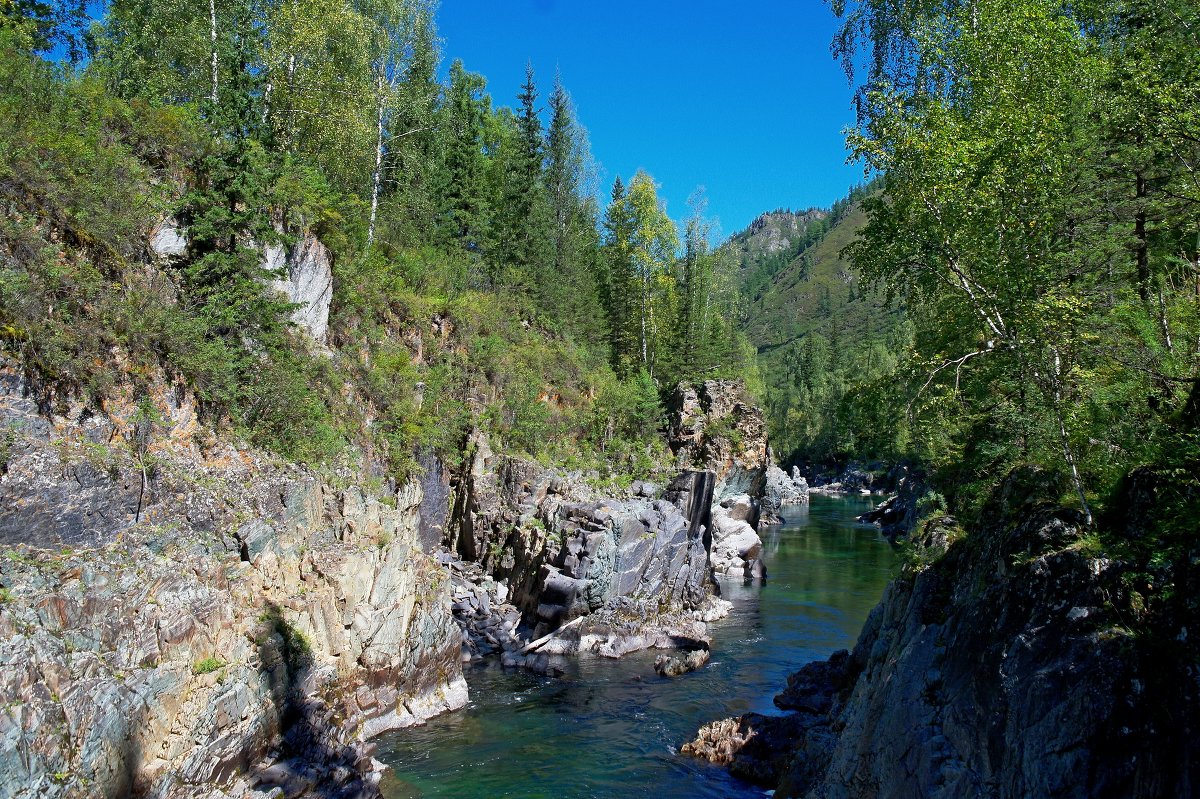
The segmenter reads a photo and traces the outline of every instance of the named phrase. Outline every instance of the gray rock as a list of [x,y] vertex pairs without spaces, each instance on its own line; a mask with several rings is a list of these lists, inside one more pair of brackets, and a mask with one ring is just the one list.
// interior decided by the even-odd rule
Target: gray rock
[[661,676],[670,678],[694,671],[709,661],[711,653],[709,649],[705,648],[690,651],[685,654],[676,656],[666,655],[661,655],[655,660],[654,667],[655,672]]
[[282,245],[270,245],[264,248],[264,267],[275,276],[271,286],[286,295],[289,301],[297,306],[291,313],[292,322],[307,332],[318,343],[325,344],[329,311],[333,290],[332,255],[316,237],[310,234],[302,234],[286,253]]
[[174,217],[168,217],[156,225],[151,231],[149,243],[151,252],[160,258],[169,259],[179,258],[187,254],[188,240],[186,230],[182,228]]

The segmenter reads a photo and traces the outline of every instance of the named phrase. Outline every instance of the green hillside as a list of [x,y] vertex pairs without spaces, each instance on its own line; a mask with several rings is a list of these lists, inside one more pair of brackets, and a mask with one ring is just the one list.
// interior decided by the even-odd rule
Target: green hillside
[[[873,418],[872,408],[879,404],[912,335],[901,311],[865,283],[841,254],[867,222],[859,201],[869,189],[862,187],[827,211],[808,211],[801,215],[780,212],[765,214],[727,244],[741,258],[742,291],[746,309],[742,327],[758,353],[760,371],[765,379],[773,445],[779,459],[817,459],[886,456],[899,450],[901,432],[892,424]],[[781,252],[790,255],[786,263],[771,271]],[[778,247],[787,232],[797,233],[787,247]]]

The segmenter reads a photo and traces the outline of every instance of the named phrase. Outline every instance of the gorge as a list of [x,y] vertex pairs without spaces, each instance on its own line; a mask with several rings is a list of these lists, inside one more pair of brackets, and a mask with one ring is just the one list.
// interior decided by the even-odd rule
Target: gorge
[[944,4],[883,0],[735,6],[664,2],[444,4],[431,0],[193,1],[0,0],[0,799],[405,799],[418,796],[683,797],[1162,799],[1199,796],[1200,637],[1200,5],[1186,0],[981,0]]

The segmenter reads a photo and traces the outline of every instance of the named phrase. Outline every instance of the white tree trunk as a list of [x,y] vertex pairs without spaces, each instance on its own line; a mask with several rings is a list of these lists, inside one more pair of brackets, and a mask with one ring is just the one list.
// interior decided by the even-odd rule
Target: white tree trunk
[[648,354],[648,337],[647,333],[648,315],[649,287],[649,275],[643,266],[642,273],[642,279],[643,287],[641,301],[640,327],[641,333],[641,352],[644,365],[649,365]]
[[377,135],[374,170],[373,174],[371,207],[367,238],[367,248],[372,245],[375,233],[381,184],[381,178],[384,147],[384,139],[385,81],[382,72],[378,75],[377,84],[378,95],[377,102]]
[[218,99],[218,64],[217,33],[217,20],[215,0],[209,0],[210,22],[211,62],[211,93],[210,98],[213,105],[216,106]]
[[1053,389],[1055,410],[1060,430],[1060,438],[1064,456],[1071,473],[1073,485],[1080,499],[1085,518],[1086,526],[1091,527],[1093,523],[1093,516],[1086,498],[1085,490],[1077,466],[1076,460],[1070,445],[1061,406],[1062,399],[1061,392],[1061,361],[1059,353],[1056,347],[1053,351],[1054,359]]

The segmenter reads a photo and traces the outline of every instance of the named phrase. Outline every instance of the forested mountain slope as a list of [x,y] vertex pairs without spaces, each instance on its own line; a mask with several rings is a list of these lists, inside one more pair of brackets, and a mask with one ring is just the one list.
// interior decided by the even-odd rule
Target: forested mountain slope
[[746,230],[733,236],[725,246],[738,255],[744,308],[743,329],[756,349],[764,384],[773,444],[777,457],[815,459],[889,456],[898,449],[893,420],[876,417],[866,386],[878,387],[895,369],[911,334],[897,305],[888,303],[882,293],[871,288],[842,254],[867,221],[860,201],[870,188],[858,188],[828,211],[774,212],[762,215]]
[[[0,4],[0,670],[0,723],[10,744],[0,755],[0,796],[270,796],[377,797],[378,770],[365,741],[466,702],[461,664],[465,631],[451,611],[469,594],[496,613],[477,617],[475,644],[502,634],[508,656],[546,669],[548,655],[524,647],[580,615],[644,606],[588,639],[617,651],[703,636],[704,621],[725,612],[706,566],[715,547],[730,567],[749,569],[761,545],[747,522],[732,524],[737,546],[702,533],[714,503],[762,489],[767,447],[756,403],[732,377],[753,377],[755,364],[730,320],[736,295],[699,214],[678,230],[646,171],[616,182],[605,203],[590,194],[587,143],[561,81],[543,96],[531,68],[511,107],[494,104],[483,77],[455,62],[441,84],[433,3],[411,0],[366,4],[212,2],[182,7],[113,0],[94,21],[75,3]],[[686,414],[669,443],[666,398],[697,379]],[[717,472],[740,476],[727,492]]]

